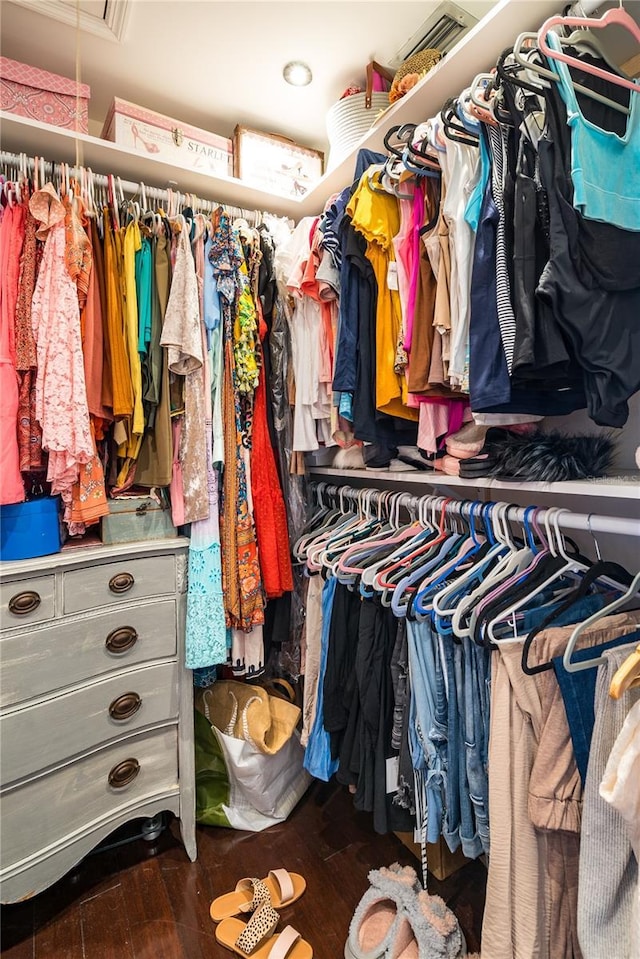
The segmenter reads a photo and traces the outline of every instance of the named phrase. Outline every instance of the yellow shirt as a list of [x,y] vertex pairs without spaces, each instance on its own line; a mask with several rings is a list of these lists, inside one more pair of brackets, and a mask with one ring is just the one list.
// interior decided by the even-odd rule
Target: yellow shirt
[[369,174],[365,172],[347,207],[353,227],[367,239],[367,257],[371,263],[378,287],[376,314],[376,406],[379,411],[406,419],[417,421],[419,416],[418,410],[406,407],[407,385],[405,376],[395,372],[396,353],[402,326],[401,304],[397,289],[389,289],[388,278],[389,262],[396,262],[392,240],[400,228],[400,215],[397,198],[380,189],[373,189],[370,183]]
[[138,349],[138,315],[135,270],[135,254],[141,247],[141,239],[138,221],[133,221],[127,226],[124,241],[123,259],[124,263],[124,282],[125,298],[124,321],[134,399],[132,427],[132,436],[128,455],[135,458],[139,449],[141,437],[144,431],[144,413],[143,408],[141,364]]

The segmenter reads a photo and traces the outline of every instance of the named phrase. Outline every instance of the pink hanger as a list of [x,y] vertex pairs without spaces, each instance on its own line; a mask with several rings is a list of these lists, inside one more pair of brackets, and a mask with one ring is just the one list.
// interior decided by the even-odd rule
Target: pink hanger
[[622,7],[617,7],[606,12],[601,18],[567,17],[556,15],[547,20],[542,26],[538,34],[538,44],[541,51],[549,58],[561,61],[583,71],[594,75],[635,92],[640,92],[640,85],[632,80],[617,75],[611,72],[579,60],[562,52],[551,49],[547,42],[547,35],[554,26],[570,26],[583,27],[588,29],[601,28],[615,24],[620,25],[631,33],[638,43],[640,43],[640,27]]

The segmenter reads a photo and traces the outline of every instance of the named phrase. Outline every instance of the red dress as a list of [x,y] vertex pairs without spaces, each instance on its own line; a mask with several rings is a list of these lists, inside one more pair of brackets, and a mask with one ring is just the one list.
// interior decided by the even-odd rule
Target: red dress
[[[262,361],[258,385],[255,392],[252,434],[251,465],[251,486],[254,520],[258,545],[259,560],[263,585],[267,599],[276,598],[293,589],[293,582],[286,511],[267,423],[267,399],[264,366]],[[259,332],[261,344],[267,331],[258,302]]]

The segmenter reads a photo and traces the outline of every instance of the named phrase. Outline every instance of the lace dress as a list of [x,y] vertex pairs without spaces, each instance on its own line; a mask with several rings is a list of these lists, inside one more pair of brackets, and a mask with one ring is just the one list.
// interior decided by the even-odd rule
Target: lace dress
[[[65,504],[65,518],[69,518],[73,486],[78,477],[80,467],[93,458],[94,452],[87,402],[80,325],[80,313],[77,288],[66,267],[66,251],[64,209],[58,200],[59,219],[49,210],[49,231],[32,301],[32,321],[37,350],[38,365],[36,379],[36,416],[42,428],[43,447],[49,451],[47,480],[52,484],[52,493],[60,493]],[[34,204],[38,194],[31,199],[31,210],[39,220],[38,203]]]

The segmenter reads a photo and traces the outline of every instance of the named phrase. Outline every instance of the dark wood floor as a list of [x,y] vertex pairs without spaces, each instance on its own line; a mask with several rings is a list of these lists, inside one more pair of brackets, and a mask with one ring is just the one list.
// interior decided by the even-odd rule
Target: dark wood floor
[[[141,840],[90,856],[69,875],[30,902],[4,907],[2,914],[2,959],[222,959],[231,955],[216,942],[208,907],[213,897],[231,889],[242,876],[266,874],[270,868],[283,866],[306,876],[307,892],[296,904],[282,911],[282,923],[294,925],[313,946],[315,959],[340,959],[353,910],[367,886],[368,869],[396,861],[418,867],[417,861],[395,836],[376,837],[368,815],[354,812],[350,796],[338,786],[315,783],[288,821],[259,834],[207,828],[198,829],[198,862],[190,864],[177,836],[174,822],[153,845]],[[430,878],[430,892],[442,895],[457,914],[471,950],[478,948],[486,879],[485,867],[479,862],[469,864],[442,883]]]

